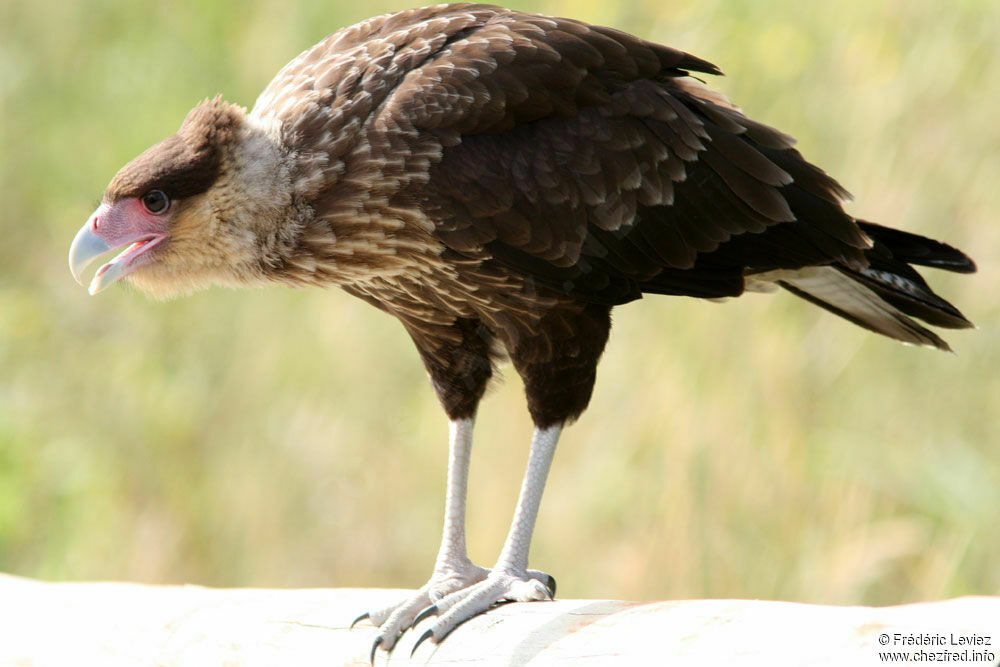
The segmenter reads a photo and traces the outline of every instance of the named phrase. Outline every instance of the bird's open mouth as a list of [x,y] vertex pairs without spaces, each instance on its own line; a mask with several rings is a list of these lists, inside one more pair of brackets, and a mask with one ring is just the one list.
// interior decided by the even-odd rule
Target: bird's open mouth
[[139,256],[152,251],[165,237],[152,235],[133,242],[111,260],[100,267],[96,273],[88,291],[93,294],[125,275]]
[[164,241],[167,236],[156,234],[146,234],[137,238],[125,239],[120,245],[112,246],[95,234],[89,223],[79,231],[70,248],[69,259],[70,268],[77,282],[83,284],[81,277],[84,269],[100,256],[112,250],[125,246],[124,250],[98,269],[88,288],[89,294],[95,294],[148,262],[152,251]]

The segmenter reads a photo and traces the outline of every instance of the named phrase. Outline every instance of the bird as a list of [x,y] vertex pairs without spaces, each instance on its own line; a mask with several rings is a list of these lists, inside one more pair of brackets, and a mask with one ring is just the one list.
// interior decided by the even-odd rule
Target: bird
[[[126,164],[111,180],[99,205],[72,241],[68,263],[77,282],[92,261],[113,250],[122,250],[97,270],[88,289],[92,295],[123,279],[157,299],[182,295],[211,286],[338,287],[398,319],[414,343],[449,423],[447,488],[441,546],[428,583],[402,600],[359,616],[377,628],[371,651],[392,649],[404,632],[432,618],[419,641],[440,642],[459,624],[503,601],[547,600],[555,596],[555,578],[528,567],[529,548],[546,478],[562,429],[580,416],[590,401],[599,359],[609,338],[611,309],[652,294],[722,300],[748,292],[785,290],[862,327],[905,343],[947,350],[947,343],[924,324],[953,330],[974,326],[958,309],[933,291],[914,265],[971,274],[976,264],[961,251],[945,243],[854,217],[843,209],[850,195],[836,180],[801,156],[792,137],[753,119],[702,79],[723,72],[700,57],[611,28],[480,4],[430,6],[379,16],[336,31],[289,62],[265,88],[250,111],[220,97],[207,98],[188,113],[178,131]],[[468,471],[477,407],[500,364],[509,361],[522,379],[533,428],[526,470],[509,533],[493,568],[477,566],[467,556],[465,529]]]

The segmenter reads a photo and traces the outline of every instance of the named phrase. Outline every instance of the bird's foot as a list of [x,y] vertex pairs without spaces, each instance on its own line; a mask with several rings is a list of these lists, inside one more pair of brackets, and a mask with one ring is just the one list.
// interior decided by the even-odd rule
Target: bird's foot
[[556,586],[555,579],[546,573],[535,570],[527,570],[522,575],[501,572],[495,573],[467,561],[458,565],[452,565],[436,570],[429,581],[413,595],[402,601],[380,609],[367,612],[355,619],[352,626],[365,619],[380,629],[371,648],[372,662],[378,647],[390,652],[404,632],[430,616],[439,616],[432,628],[416,644],[432,637],[436,644],[461,623],[486,610],[495,603],[505,600],[522,601],[551,599],[555,593]]
[[556,584],[554,578],[547,574],[536,570],[517,571],[503,570],[493,570],[484,580],[445,596],[423,611],[415,618],[414,625],[428,616],[437,616],[437,620],[415,643],[411,652],[411,656],[423,641],[431,639],[436,643],[440,642],[460,624],[486,611],[495,604],[507,601],[521,602],[550,600],[554,597]]
[[381,609],[370,611],[356,619],[354,623],[367,619],[380,629],[374,641],[372,655],[379,646],[386,650],[391,650],[402,633],[415,624],[418,614],[449,595],[467,588],[486,579],[490,571],[467,561],[457,564],[452,564],[436,569],[428,582],[409,598]]

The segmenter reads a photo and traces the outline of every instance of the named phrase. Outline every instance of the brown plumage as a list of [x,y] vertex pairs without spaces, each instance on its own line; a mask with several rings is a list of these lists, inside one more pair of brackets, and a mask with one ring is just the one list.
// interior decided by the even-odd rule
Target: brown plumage
[[[910,264],[973,272],[972,260],[948,245],[853,218],[841,208],[847,191],[794,150],[791,137],[746,117],[741,110],[689,74],[720,74],[715,66],[697,57],[608,28],[481,5],[462,4],[411,10],[371,19],[333,34],[289,63],[266,88],[250,113],[217,99],[196,106],[176,134],[127,164],[111,182],[102,204],[75,241],[70,261],[76,275],[97,252],[133,243],[94,278],[93,292],[124,276],[154,295],[167,296],[214,284],[336,285],[399,318],[413,339],[452,424],[470,424],[497,360],[507,355],[525,381],[529,410],[542,435],[577,417],[587,405],[610,326],[610,309],[650,293],[715,298],[778,285],[868,329],[911,343],[947,348],[943,340],[912,318],[950,329],[972,326],[956,308],[935,294]],[[413,617],[410,603],[371,616],[384,625],[377,643],[389,648]],[[442,555],[430,585],[440,596],[459,590],[441,572],[466,571],[466,580],[480,580]],[[432,635],[439,641],[452,626],[442,620]],[[527,599],[504,588],[499,596]]]

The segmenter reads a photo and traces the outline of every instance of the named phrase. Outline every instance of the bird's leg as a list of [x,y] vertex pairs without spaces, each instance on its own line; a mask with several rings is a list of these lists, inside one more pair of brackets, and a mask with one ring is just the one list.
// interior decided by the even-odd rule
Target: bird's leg
[[473,433],[474,418],[451,420],[449,432],[449,454],[445,511],[442,540],[433,572],[429,581],[411,597],[401,602],[370,613],[366,617],[381,628],[375,642],[387,650],[392,648],[401,633],[411,626],[418,613],[447,595],[485,579],[489,571],[472,563],[468,558],[465,537],[465,518],[468,474]]
[[543,429],[536,429],[533,435],[526,472],[522,484],[516,509],[508,535],[494,570],[500,569],[512,573],[524,573],[527,567],[530,544],[544,488],[559,437],[563,426],[559,424]]
[[570,303],[546,311],[531,327],[531,331],[503,340],[511,360],[524,381],[528,408],[536,427],[532,440],[528,463],[512,525],[497,563],[485,580],[443,598],[417,617],[418,621],[426,615],[435,614],[439,617],[416,643],[413,650],[429,637],[438,643],[458,625],[484,611],[501,600],[525,601],[549,599],[555,594],[555,583],[548,575],[527,569],[529,547],[545,482],[563,424],[579,416],[586,407],[591,395],[596,374],[596,366],[610,332],[610,309],[607,305]]
[[461,623],[485,611],[494,604],[502,600],[519,601],[548,600],[554,595],[555,581],[543,573],[526,569],[531,539],[543,491],[562,425],[558,424],[544,428],[536,428],[533,437],[527,467],[511,527],[496,565],[481,582],[438,599],[428,612],[437,614],[438,618],[430,629],[426,631],[417,643],[429,638],[439,642]]
[[468,558],[465,536],[466,501],[474,420],[470,418],[452,421],[449,425],[449,456],[447,476],[447,485],[442,540],[434,568],[435,574],[456,572],[467,568],[472,565]]

